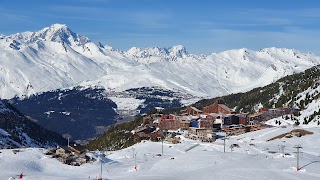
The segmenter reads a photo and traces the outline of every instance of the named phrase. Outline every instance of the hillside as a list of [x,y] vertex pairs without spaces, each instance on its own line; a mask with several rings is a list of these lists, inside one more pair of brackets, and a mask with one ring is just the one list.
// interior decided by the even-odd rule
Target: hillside
[[110,126],[104,134],[97,138],[89,142],[86,146],[89,150],[97,150],[97,149],[101,150],[105,149],[112,150],[119,150],[133,145],[138,142],[140,142],[140,140],[135,141],[131,132],[133,130],[142,123],[142,117],[138,117],[133,120],[129,122],[114,125]]
[[[140,116],[139,116],[132,120],[132,121],[119,124],[117,124],[110,126],[106,132],[102,135],[93,140],[89,141],[89,143],[85,146],[90,150],[97,150],[97,149],[101,150],[105,149],[114,150],[120,150],[124,148],[126,148],[135,144],[141,141],[143,139],[134,139],[132,132],[135,129],[139,126],[143,124],[144,120],[143,121],[144,117]],[[155,108],[152,110],[148,111],[147,116],[152,114],[156,112]]]
[[33,122],[26,118],[19,112],[8,103],[4,101],[0,101],[0,148],[14,148],[23,146],[30,147],[50,147],[60,145],[66,145],[66,140],[56,133],[43,128],[34,122]]
[[112,101],[104,96],[104,89],[94,88],[96,89],[82,89],[78,87],[73,89],[59,90],[52,91],[34,95],[27,98],[19,99],[21,98],[14,98],[10,100],[10,103],[22,113],[30,119],[46,129],[53,131],[62,135],[68,135],[73,140],[85,140],[89,138],[93,138],[105,131],[106,127],[116,123],[119,115],[115,111],[117,105]]

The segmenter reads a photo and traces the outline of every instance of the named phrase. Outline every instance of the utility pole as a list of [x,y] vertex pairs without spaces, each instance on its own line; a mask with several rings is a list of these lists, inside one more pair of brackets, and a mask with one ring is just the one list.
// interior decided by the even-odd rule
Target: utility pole
[[102,177],[102,163],[103,163],[101,159],[101,168],[100,171],[101,169],[100,175],[101,173],[101,179]]
[[224,143],[224,154],[225,152],[226,143],[225,142],[227,138],[227,134],[226,133],[224,139],[223,137]]
[[162,157],[163,155],[163,137],[162,139]]
[[100,177],[96,180],[102,180],[102,168],[103,162],[102,157],[100,157],[101,164],[100,173]]
[[162,157],[163,155],[163,147],[164,135],[163,130],[161,131],[162,137]]
[[161,153],[162,151],[161,156],[163,156],[163,143],[165,138],[163,130],[161,130],[161,137],[162,145],[162,149]]
[[224,154],[225,152],[225,145],[226,137],[223,138],[224,142]]
[[293,147],[297,149],[297,153],[296,151],[297,155],[297,171],[299,171],[300,170],[299,165],[299,152],[300,154],[299,149],[302,148],[301,145],[297,145]]

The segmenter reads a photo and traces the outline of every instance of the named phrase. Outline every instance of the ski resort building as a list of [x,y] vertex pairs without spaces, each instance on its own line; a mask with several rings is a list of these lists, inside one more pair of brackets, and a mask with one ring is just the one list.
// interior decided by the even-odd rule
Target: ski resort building
[[192,106],[189,106],[186,108],[187,109],[182,112],[186,114],[186,115],[190,115],[195,116],[202,114],[202,111]]
[[236,112],[234,111],[233,111],[228,107],[224,104],[220,104],[217,102],[214,103],[214,104],[204,107],[202,113],[205,114],[215,113],[218,114],[233,114]]
[[163,131],[181,134],[180,131],[183,131],[186,136],[193,139],[210,142],[214,141],[216,132],[224,131],[228,135],[238,135],[247,132],[259,130],[267,127],[260,124],[259,122],[264,119],[269,119],[289,113],[294,113],[293,109],[286,108],[272,109],[264,109],[259,113],[249,116],[246,114],[237,114],[225,105],[217,102],[205,107],[201,110],[191,106],[181,111],[180,115],[172,114],[167,115],[158,113],[144,118],[144,122],[145,126],[140,127],[135,130],[134,135],[135,138],[145,138],[158,139],[162,136],[156,132],[163,132]]
[[295,112],[299,112],[299,109],[284,107],[280,108],[276,108],[260,110],[258,113],[250,115],[249,118],[249,120],[254,122],[254,121],[258,122],[265,121],[275,118],[280,117],[285,115],[289,115],[294,113]]

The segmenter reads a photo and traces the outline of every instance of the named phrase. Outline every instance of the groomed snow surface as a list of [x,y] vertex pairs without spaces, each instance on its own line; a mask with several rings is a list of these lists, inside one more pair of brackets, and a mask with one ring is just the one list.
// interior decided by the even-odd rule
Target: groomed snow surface
[[[219,180],[232,179],[236,180],[243,179],[250,180],[291,179],[320,179],[320,159],[319,155],[320,141],[320,128],[309,128],[305,130],[314,132],[314,134],[301,137],[284,138],[271,141],[265,141],[273,137],[294,130],[290,125],[285,128],[279,127],[275,127],[253,132],[247,133],[243,135],[231,137],[226,141],[226,153],[223,153],[224,146],[222,140],[218,140],[213,143],[203,143],[182,138],[181,143],[177,144],[169,144],[164,141],[164,156],[156,156],[161,153],[161,142],[155,142],[145,141],[125,149],[113,152],[106,152],[107,156],[103,160],[103,179],[132,180],[156,180],[164,179],[169,180],[186,179],[193,180],[197,179],[206,180],[212,179]],[[15,154],[10,150],[1,150],[0,157],[0,179],[10,179],[17,178],[22,171],[25,179],[33,180],[38,179],[54,180],[59,179],[65,180],[78,179],[95,179],[99,176],[101,164],[99,160],[89,164],[85,164],[79,167],[64,165],[57,160],[44,155],[42,149],[26,148]],[[298,144],[302,146],[300,158],[301,171],[296,171],[296,148],[292,148]],[[230,144],[238,144],[239,148],[233,148],[231,153]],[[135,162],[133,156],[136,153],[137,171],[134,168]],[[284,151],[285,155],[282,154],[280,149],[281,145],[285,145]],[[100,157],[99,152],[94,152],[90,155]]]

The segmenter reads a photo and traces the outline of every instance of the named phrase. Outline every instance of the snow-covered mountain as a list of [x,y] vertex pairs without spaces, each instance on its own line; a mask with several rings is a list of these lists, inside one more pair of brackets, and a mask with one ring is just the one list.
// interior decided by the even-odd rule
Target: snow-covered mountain
[[126,52],[125,53],[126,57],[137,61],[143,64],[148,64],[157,62],[168,61],[176,61],[180,60],[180,61],[184,60],[185,61],[198,60],[205,59],[205,56],[203,55],[198,56],[198,55],[189,54],[184,46],[180,45],[179,45],[168,48],[153,47],[144,49],[133,47]]
[[63,88],[73,87],[78,85],[87,86],[101,86],[110,91],[118,92],[133,88],[150,87],[160,87],[164,89],[181,92],[199,97],[211,97],[249,90],[255,87],[266,85],[284,76],[299,72],[320,63],[320,57],[310,53],[305,53],[292,49],[268,48],[257,51],[246,49],[231,50],[206,56],[189,54],[184,46],[179,45],[168,48],[151,47],[143,49],[134,47],[125,52],[100,43],[96,45],[87,38],[71,31],[66,25],[54,24],[37,32],[29,32],[19,33],[7,36],[0,36],[0,98],[11,98],[16,95],[21,96]]

